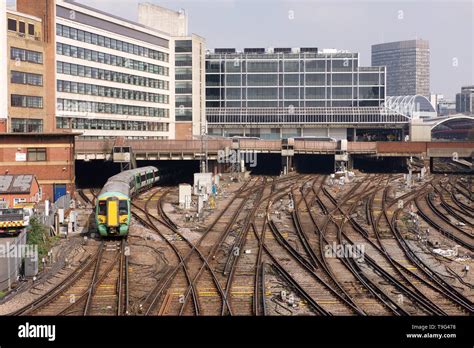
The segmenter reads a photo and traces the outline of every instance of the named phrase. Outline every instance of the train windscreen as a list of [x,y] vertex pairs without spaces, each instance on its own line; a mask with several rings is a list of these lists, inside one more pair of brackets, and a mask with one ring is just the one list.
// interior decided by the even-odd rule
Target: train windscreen
[[120,215],[124,215],[128,214],[128,205],[126,200],[120,200],[119,205],[119,213]]
[[104,200],[100,201],[99,202],[99,207],[98,214],[101,215],[106,215],[106,201]]

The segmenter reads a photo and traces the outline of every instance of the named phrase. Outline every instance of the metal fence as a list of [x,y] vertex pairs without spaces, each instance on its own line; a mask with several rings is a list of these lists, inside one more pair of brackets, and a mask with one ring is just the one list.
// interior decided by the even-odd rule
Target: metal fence
[[26,232],[24,231],[15,237],[4,238],[6,237],[0,239],[0,244],[2,247],[0,250],[0,291],[10,290],[9,289],[12,284],[17,281],[21,264],[22,255],[18,251],[23,244],[23,247],[26,243]]
[[228,107],[226,108],[207,108],[206,111],[207,120],[210,125],[235,124],[292,124],[296,125],[315,124],[403,124],[409,123],[410,118],[395,111],[381,107],[298,107],[276,108],[271,107],[265,108],[236,108]]

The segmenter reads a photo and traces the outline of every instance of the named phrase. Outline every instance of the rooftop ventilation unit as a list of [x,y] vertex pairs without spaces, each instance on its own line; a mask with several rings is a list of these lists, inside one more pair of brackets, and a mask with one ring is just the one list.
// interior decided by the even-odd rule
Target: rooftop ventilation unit
[[213,51],[217,54],[229,54],[236,53],[236,49],[234,48],[217,48]]
[[265,48],[244,48],[244,53],[265,53]]
[[300,52],[303,53],[318,53],[318,48],[316,47],[302,47],[301,49],[300,47]]
[[274,53],[291,53],[292,51],[292,49],[290,48],[274,48]]

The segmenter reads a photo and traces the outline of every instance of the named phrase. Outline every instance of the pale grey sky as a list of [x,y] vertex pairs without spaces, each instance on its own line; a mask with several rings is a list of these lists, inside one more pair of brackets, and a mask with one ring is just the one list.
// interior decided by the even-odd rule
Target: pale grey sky
[[361,65],[370,65],[371,45],[377,43],[420,38],[429,40],[431,51],[431,91],[453,98],[463,85],[474,84],[474,0],[291,0],[94,0],[76,0],[79,2],[131,20],[137,20],[137,3],[142,2],[150,2],[176,10],[183,8],[189,15],[189,30],[206,38],[208,48],[223,47],[291,47],[314,46],[321,48],[338,48],[360,53]]

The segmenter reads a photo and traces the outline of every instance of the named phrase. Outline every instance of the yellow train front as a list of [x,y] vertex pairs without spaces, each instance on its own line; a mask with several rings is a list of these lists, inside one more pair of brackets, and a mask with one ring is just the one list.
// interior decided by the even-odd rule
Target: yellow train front
[[109,195],[102,195],[98,201],[96,214],[97,216],[97,221],[96,221],[99,233],[102,236],[123,236],[128,233],[130,218],[130,203],[128,197],[117,192],[114,192]]
[[144,167],[123,172],[114,176],[109,179],[98,196],[96,202],[96,223],[99,234],[104,237],[109,236],[127,236],[130,225],[130,199],[139,192],[148,188],[155,184],[159,179],[158,170],[154,167]]

